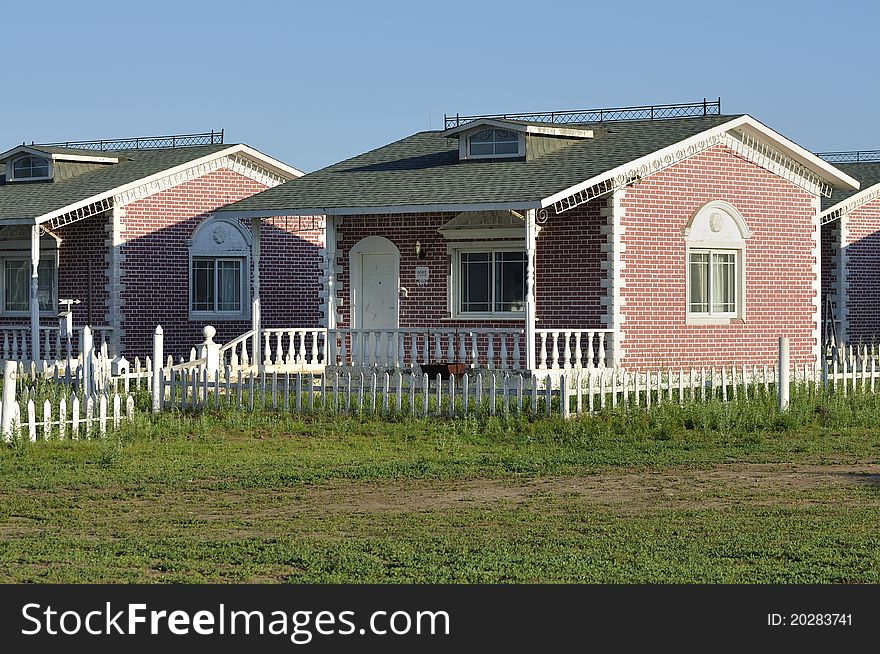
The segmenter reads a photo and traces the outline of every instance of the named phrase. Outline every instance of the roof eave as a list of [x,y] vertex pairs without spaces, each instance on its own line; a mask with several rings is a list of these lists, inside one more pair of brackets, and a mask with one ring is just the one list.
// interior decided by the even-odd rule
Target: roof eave
[[213,213],[233,218],[243,219],[252,218],[264,218],[286,216],[334,216],[420,213],[436,212],[441,213],[470,211],[521,210],[538,209],[542,206],[539,199],[534,201],[471,203],[431,204],[413,205],[396,205],[369,207],[314,207],[279,209],[260,209],[256,210],[228,209],[220,208]]

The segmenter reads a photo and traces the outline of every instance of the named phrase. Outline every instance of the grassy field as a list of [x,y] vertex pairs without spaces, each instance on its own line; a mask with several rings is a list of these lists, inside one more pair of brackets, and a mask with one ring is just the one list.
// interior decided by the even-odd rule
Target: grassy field
[[798,398],[789,414],[777,415],[771,398],[746,404],[666,405],[647,412],[621,410],[568,422],[486,417],[454,420],[380,420],[316,416],[305,419],[269,412],[143,416],[117,436],[91,441],[11,444],[0,448],[0,582],[29,582],[880,582],[880,407],[874,398]]

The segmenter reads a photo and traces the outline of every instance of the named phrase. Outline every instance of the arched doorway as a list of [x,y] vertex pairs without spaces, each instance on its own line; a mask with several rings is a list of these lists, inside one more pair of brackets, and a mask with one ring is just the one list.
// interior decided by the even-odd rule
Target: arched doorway
[[388,239],[378,236],[369,236],[360,241],[351,249],[349,257],[351,276],[350,299],[352,328],[361,329],[384,329],[397,328],[399,324],[399,277],[400,255],[398,248]]

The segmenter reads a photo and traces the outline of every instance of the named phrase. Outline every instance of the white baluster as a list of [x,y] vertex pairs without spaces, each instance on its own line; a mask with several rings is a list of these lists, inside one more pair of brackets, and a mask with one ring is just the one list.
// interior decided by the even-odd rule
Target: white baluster
[[465,341],[466,339],[466,334],[462,333],[459,336],[459,341],[458,362],[462,363],[466,363],[468,358],[466,351]]
[[310,363],[314,365],[318,364],[319,358],[319,346],[318,341],[320,332],[316,330],[311,330],[307,332],[311,338],[311,359]]
[[500,338],[501,342],[500,355],[500,366],[502,370],[506,370],[508,367],[508,355],[507,338],[506,334],[501,333]]
[[606,364],[605,339],[606,333],[604,332],[598,332],[598,360],[599,366],[604,368]]
[[571,355],[570,340],[571,332],[567,331],[563,333],[564,339],[564,344],[563,353],[564,359],[563,368],[567,369],[571,368]]
[[398,354],[397,367],[401,369],[405,367],[405,354],[406,350],[405,345],[405,334],[402,332],[398,332],[396,335],[398,346]]
[[435,361],[440,361],[442,358],[442,353],[440,339],[440,334],[436,333],[434,335],[434,357]]
[[552,342],[552,352],[551,369],[559,369],[559,355],[558,340],[559,332],[555,331],[551,332]]
[[431,347],[430,340],[430,333],[426,333],[423,340],[422,355],[422,363],[427,364],[430,362],[430,351]]
[[411,334],[410,362],[410,368],[415,368],[418,364],[418,335],[416,331]]
[[276,333],[275,365],[279,366],[284,364],[283,356],[282,339],[283,331],[279,329]]
[[594,349],[593,345],[594,337],[594,331],[587,331],[587,366],[591,368],[595,367],[594,360]]
[[397,363],[395,360],[397,353],[397,331],[388,331],[388,339],[386,355],[386,365],[392,367],[397,367]]
[[270,334],[269,330],[264,330],[264,343],[263,364],[267,366],[271,365],[271,353]]
[[539,369],[547,369],[547,354],[546,341],[547,333],[543,331],[540,332],[541,343],[540,352]]
[[241,345],[240,347],[241,351],[240,360],[240,365],[246,368],[249,364],[249,360],[247,348],[247,344],[248,338],[246,338],[241,341]]
[[470,333],[471,339],[471,345],[470,358],[472,366],[476,369],[479,365],[479,357],[478,350],[477,335],[474,331]]
[[513,370],[521,370],[521,357],[520,338],[520,334],[517,333],[512,336],[514,345],[513,348]]
[[454,361],[454,336],[451,331],[447,336],[447,361],[451,362]]
[[576,369],[580,369],[582,366],[582,349],[581,344],[582,332],[576,330],[573,335],[574,335],[575,347],[575,358],[574,365]]
[[487,368],[491,370],[495,368],[495,363],[494,336],[491,332],[487,334]]

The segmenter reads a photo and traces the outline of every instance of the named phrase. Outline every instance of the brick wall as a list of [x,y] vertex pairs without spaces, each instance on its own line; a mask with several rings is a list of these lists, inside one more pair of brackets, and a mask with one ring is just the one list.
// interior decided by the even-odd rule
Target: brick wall
[[[165,352],[177,356],[187,353],[192,346],[202,340],[202,329],[208,322],[217,328],[217,341],[224,342],[250,329],[250,320],[192,321],[188,319],[188,241],[197,226],[213,209],[266,189],[263,185],[227,169],[221,169],[127,205],[122,219],[123,291],[123,343],[127,358],[148,354],[152,347],[152,334],[157,324],[162,324],[165,335]],[[320,325],[321,252],[323,229],[301,233],[293,233],[299,223],[296,218],[264,219],[261,231],[261,298],[263,327]]]
[[[339,309],[339,327],[350,327],[350,275],[349,252],[358,241],[369,236],[382,236],[391,240],[400,251],[400,284],[408,289],[408,297],[400,297],[400,327],[452,326],[489,327],[523,327],[520,321],[478,320],[450,321],[447,297],[448,245],[454,243],[443,238],[436,230],[457,214],[426,213],[374,216],[347,216],[337,220],[338,281],[338,296],[343,298],[343,305]],[[600,283],[605,277],[600,264],[606,255],[600,250],[607,238],[600,233],[600,201],[550,219],[541,228],[537,242],[536,263],[536,305],[539,327],[600,326],[605,310],[601,302],[605,292]],[[415,266],[429,266],[431,283],[421,287],[415,283]],[[426,250],[425,259],[416,259],[415,243],[418,239]]]
[[846,221],[844,249],[846,272],[846,339],[852,342],[872,342],[880,338],[880,252],[880,200],[873,200],[834,222]]
[[[639,185],[628,187],[622,196],[625,284],[621,291],[623,324],[623,366],[638,367],[771,363],[777,356],[779,335],[790,337],[792,362],[801,364],[813,360],[814,332],[814,254],[816,232],[813,196],[791,183],[739,157],[723,146],[718,146],[645,178]],[[723,199],[738,208],[753,235],[746,242],[746,305],[744,322],[723,326],[686,325],[685,239],[681,232],[689,219],[705,202]]]

